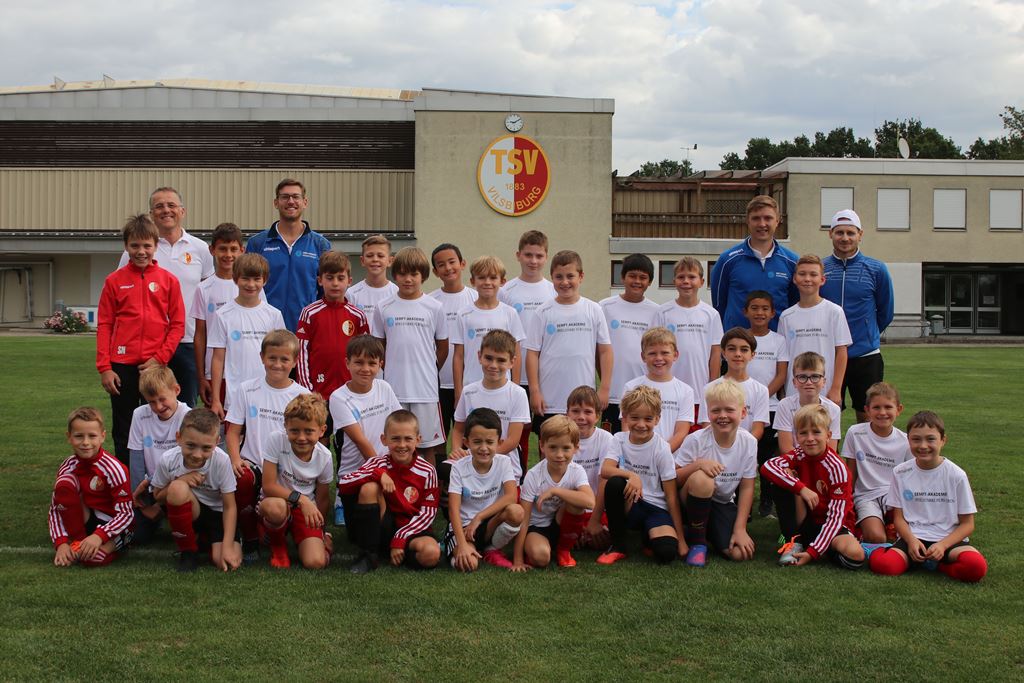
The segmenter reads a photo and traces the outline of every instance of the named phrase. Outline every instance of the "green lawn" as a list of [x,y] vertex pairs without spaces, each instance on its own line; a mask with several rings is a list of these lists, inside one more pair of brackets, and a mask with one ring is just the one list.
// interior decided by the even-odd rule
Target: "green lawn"
[[[901,426],[915,409],[931,408],[945,417],[949,434],[947,454],[970,474],[980,511],[973,540],[989,559],[990,573],[979,585],[962,585],[930,572],[890,580],[822,565],[796,570],[775,567],[775,523],[757,518],[751,526],[758,549],[756,560],[739,566],[715,559],[702,571],[678,565],[661,569],[638,555],[612,568],[598,568],[593,553],[579,552],[577,569],[534,571],[520,577],[489,568],[467,577],[445,569],[422,573],[386,569],[365,577],[349,576],[345,558],[318,575],[299,569],[273,571],[264,565],[224,576],[209,568],[185,577],[174,572],[166,540],[99,570],[54,569],[45,519],[54,472],[69,451],[63,437],[65,415],[74,406],[91,403],[110,413],[93,366],[92,338],[0,338],[0,355],[11,369],[0,397],[0,608],[0,679],[137,679],[586,680],[699,677],[716,679],[829,680],[896,679],[900,680],[1024,679],[1024,554],[1020,549],[1024,492],[1018,431],[1024,396],[1024,356],[1019,348],[918,346],[886,348],[888,378],[902,389],[906,407]],[[351,550],[341,542],[338,553],[350,558]]]

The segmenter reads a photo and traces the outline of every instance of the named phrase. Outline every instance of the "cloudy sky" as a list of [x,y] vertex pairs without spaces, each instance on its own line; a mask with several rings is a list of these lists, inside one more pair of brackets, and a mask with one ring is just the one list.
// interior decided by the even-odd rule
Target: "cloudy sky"
[[262,0],[139,0],[135,2],[47,0],[34,3],[6,2],[0,34],[0,85],[48,84],[56,75],[67,81],[98,79],[104,73],[123,80],[182,77],[417,89],[423,87],[615,98],[614,166],[626,175],[646,160],[688,155],[697,169],[716,168],[725,151],[742,152],[749,137],[766,135],[774,140],[846,125],[865,138],[885,119],[916,117],[967,147],[975,138],[1001,135],[1000,113],[1005,105],[1024,105],[1024,0],[694,0],[687,2],[619,0],[560,2],[541,0],[470,1],[324,0],[269,2]]

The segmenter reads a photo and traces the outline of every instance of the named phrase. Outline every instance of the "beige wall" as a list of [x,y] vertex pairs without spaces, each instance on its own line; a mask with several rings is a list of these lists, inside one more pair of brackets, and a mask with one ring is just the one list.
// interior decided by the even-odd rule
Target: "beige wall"
[[[854,208],[861,218],[864,231],[863,246],[865,253],[889,262],[931,262],[992,263],[1024,261],[1024,232],[989,230],[989,189],[1021,189],[1024,185],[1024,177],[839,174],[790,174],[788,184],[788,212],[792,237],[790,247],[799,253],[810,252],[827,255],[831,250],[826,230],[820,228],[820,188],[825,187],[853,187]],[[877,230],[877,191],[881,188],[910,188],[910,231]],[[937,230],[933,229],[933,193],[934,189],[966,189],[966,231]]]
[[[415,205],[417,245],[428,252],[439,243],[449,241],[458,244],[468,261],[483,254],[497,255],[505,264],[511,278],[520,272],[513,256],[521,233],[535,228],[548,234],[551,253],[567,248],[580,252],[586,274],[582,294],[594,299],[608,295],[608,239],[611,229],[611,188],[612,114],[536,113],[521,111],[525,124],[521,132],[537,141],[545,151],[551,168],[551,186],[541,206],[522,217],[509,217],[493,211],[480,195],[477,183],[477,164],[488,143],[507,133],[503,123],[507,112],[420,111],[416,112],[416,150]],[[425,289],[434,290],[439,283],[432,277]]]

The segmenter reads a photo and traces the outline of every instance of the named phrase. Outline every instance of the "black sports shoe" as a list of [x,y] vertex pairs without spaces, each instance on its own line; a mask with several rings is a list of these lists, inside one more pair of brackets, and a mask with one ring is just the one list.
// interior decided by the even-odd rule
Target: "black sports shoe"
[[243,564],[247,566],[251,565],[259,561],[260,557],[259,546],[259,542],[256,540],[249,540],[242,543]]
[[379,560],[374,556],[369,553],[363,552],[358,557],[350,569],[351,573],[360,575],[369,573],[377,569],[379,565]]
[[759,504],[758,511],[759,516],[763,518],[775,518],[773,502],[769,499],[762,499]]
[[178,559],[177,570],[178,572],[187,573],[195,572],[198,568],[198,556],[196,552],[186,551],[182,551]]

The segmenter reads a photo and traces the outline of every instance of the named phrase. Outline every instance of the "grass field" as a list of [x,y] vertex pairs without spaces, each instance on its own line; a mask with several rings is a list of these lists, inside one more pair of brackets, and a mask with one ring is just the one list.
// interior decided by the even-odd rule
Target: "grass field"
[[1024,489],[1019,432],[1024,393],[1024,356],[1019,348],[916,346],[886,348],[887,377],[902,389],[906,408],[900,426],[915,409],[930,408],[945,416],[950,439],[945,453],[970,474],[979,509],[974,541],[989,559],[990,573],[979,585],[962,585],[927,571],[891,580],[823,565],[794,570],[775,567],[775,521],[754,519],[751,533],[758,545],[756,560],[738,566],[713,558],[707,568],[659,567],[638,555],[609,569],[594,565],[594,553],[579,552],[580,567],[513,575],[487,567],[467,577],[445,569],[424,573],[385,569],[361,578],[347,574],[351,548],[340,542],[341,560],[317,575],[300,569],[275,571],[264,565],[225,576],[207,568],[191,576],[174,572],[168,541],[132,554],[103,570],[54,569],[45,520],[55,468],[69,452],[63,437],[65,415],[76,405],[93,404],[110,414],[94,368],[92,338],[9,338],[0,338],[0,353],[9,369],[0,398],[0,606],[0,679],[240,680],[577,680],[702,678],[776,680],[1024,680],[1024,554],[1020,546],[1024,515]]

